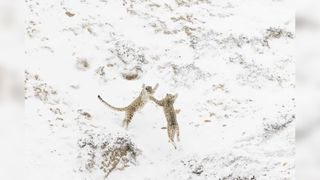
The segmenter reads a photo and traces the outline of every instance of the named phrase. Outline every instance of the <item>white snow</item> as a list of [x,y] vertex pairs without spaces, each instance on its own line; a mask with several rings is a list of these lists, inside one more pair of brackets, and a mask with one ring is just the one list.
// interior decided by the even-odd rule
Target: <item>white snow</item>
[[[25,18],[27,33],[26,38],[27,72],[25,112],[27,119],[24,123],[24,144],[26,151],[27,164],[25,179],[71,180],[76,179],[103,179],[103,174],[99,169],[89,172],[80,172],[79,168],[83,166],[78,157],[80,151],[77,143],[86,129],[92,128],[101,133],[121,133],[129,135],[142,153],[137,160],[137,164],[122,170],[114,170],[107,179],[114,180],[167,180],[248,178],[280,180],[285,179],[294,179],[294,110],[295,106],[294,81],[293,39],[285,34],[294,34],[294,18],[292,9],[289,1],[273,0],[256,1],[252,0],[216,1],[195,0],[159,1],[127,1],[94,0],[88,1],[49,1],[27,0],[28,14]],[[121,126],[124,114],[105,107],[97,98],[98,94],[115,106],[120,107],[127,105],[137,96],[143,83],[150,85],[160,84],[155,96],[160,99],[167,93],[178,93],[179,96],[174,106],[182,111],[177,115],[181,133],[181,140],[176,151],[169,143],[166,130],[161,128],[167,125],[162,109],[150,102],[134,117],[127,132]],[[125,80],[120,74],[138,66],[143,70],[138,80]],[[263,44],[269,28],[281,29],[282,35],[268,38],[268,46]],[[42,87],[49,93],[42,100],[35,95],[34,87]],[[79,70],[76,64],[79,59],[87,60],[89,67]],[[279,130],[265,129],[270,124],[280,126],[291,121]],[[80,112],[88,112],[92,118],[86,119]],[[71,17],[65,14],[66,10],[75,14]],[[102,67],[102,75],[96,72]],[[180,6],[177,2],[184,2]]]

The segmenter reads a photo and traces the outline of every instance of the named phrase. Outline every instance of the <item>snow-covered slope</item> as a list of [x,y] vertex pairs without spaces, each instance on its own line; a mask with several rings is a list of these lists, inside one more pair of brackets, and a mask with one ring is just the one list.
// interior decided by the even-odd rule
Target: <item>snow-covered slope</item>
[[[294,146],[295,96],[293,92],[295,86],[293,52],[294,18],[291,3],[286,0],[235,0],[231,1],[183,0],[168,1],[152,0],[131,0],[113,1],[109,0],[53,1],[27,0],[26,33],[27,60],[26,81],[26,101],[25,112],[27,119],[24,125],[24,140],[27,160],[26,179],[103,179],[106,175],[101,166],[104,150],[100,145],[106,142],[117,145],[118,139],[125,138],[135,157],[130,160],[122,159],[123,167],[115,167],[107,178],[112,180],[133,179],[137,180],[238,179],[270,179],[275,180],[294,179]],[[176,151],[168,142],[165,117],[162,110],[150,101],[133,119],[128,131],[124,130],[121,125],[124,114],[105,107],[97,98],[98,93],[111,104],[121,107],[128,104],[138,95],[143,83],[150,85],[160,84],[155,96],[161,99],[168,92],[180,94],[174,106],[181,112],[177,115],[181,133],[181,140]],[[95,144],[86,149],[80,142],[89,137]],[[90,160],[92,165],[85,164]]]

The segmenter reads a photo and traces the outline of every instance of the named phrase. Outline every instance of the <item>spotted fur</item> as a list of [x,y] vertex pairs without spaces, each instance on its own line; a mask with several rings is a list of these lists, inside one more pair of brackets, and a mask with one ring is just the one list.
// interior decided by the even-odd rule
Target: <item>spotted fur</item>
[[154,94],[158,87],[158,85],[157,83],[153,89],[151,86],[145,86],[143,83],[142,89],[139,96],[127,106],[122,108],[115,107],[111,105],[104,100],[102,99],[100,95],[98,95],[98,98],[101,102],[109,107],[114,110],[119,111],[124,111],[125,113],[125,117],[123,121],[123,127],[127,129],[129,124],[131,121],[133,117],[136,112],[144,107],[144,106],[148,101],[151,95],[152,96]]
[[178,95],[176,93],[175,95],[167,94],[166,97],[161,100],[158,100],[152,96],[151,95],[150,100],[154,101],[156,104],[162,107],[167,121],[167,129],[169,140],[173,145],[176,150],[176,145],[174,141],[174,137],[176,136],[178,141],[180,140],[179,135],[180,135],[179,128],[176,116],[176,112],[173,105]]

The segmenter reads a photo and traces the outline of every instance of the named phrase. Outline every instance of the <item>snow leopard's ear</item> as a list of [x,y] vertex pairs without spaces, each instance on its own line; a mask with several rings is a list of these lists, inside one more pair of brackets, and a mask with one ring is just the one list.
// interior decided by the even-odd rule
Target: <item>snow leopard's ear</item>
[[174,100],[175,99],[178,97],[178,93],[177,92],[174,96]]
[[144,89],[145,88],[145,84],[143,82],[142,88]]

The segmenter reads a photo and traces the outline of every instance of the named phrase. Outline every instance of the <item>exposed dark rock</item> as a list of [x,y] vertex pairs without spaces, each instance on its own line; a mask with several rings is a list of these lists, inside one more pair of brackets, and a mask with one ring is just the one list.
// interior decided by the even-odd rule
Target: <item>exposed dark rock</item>
[[124,170],[125,168],[135,164],[137,156],[141,153],[140,151],[127,135],[123,135],[103,134],[95,133],[92,131],[85,131],[86,137],[79,139],[78,144],[80,151],[79,157],[83,163],[81,165],[80,172],[85,170],[91,172],[95,170],[101,170],[106,178],[112,171],[119,170]]

